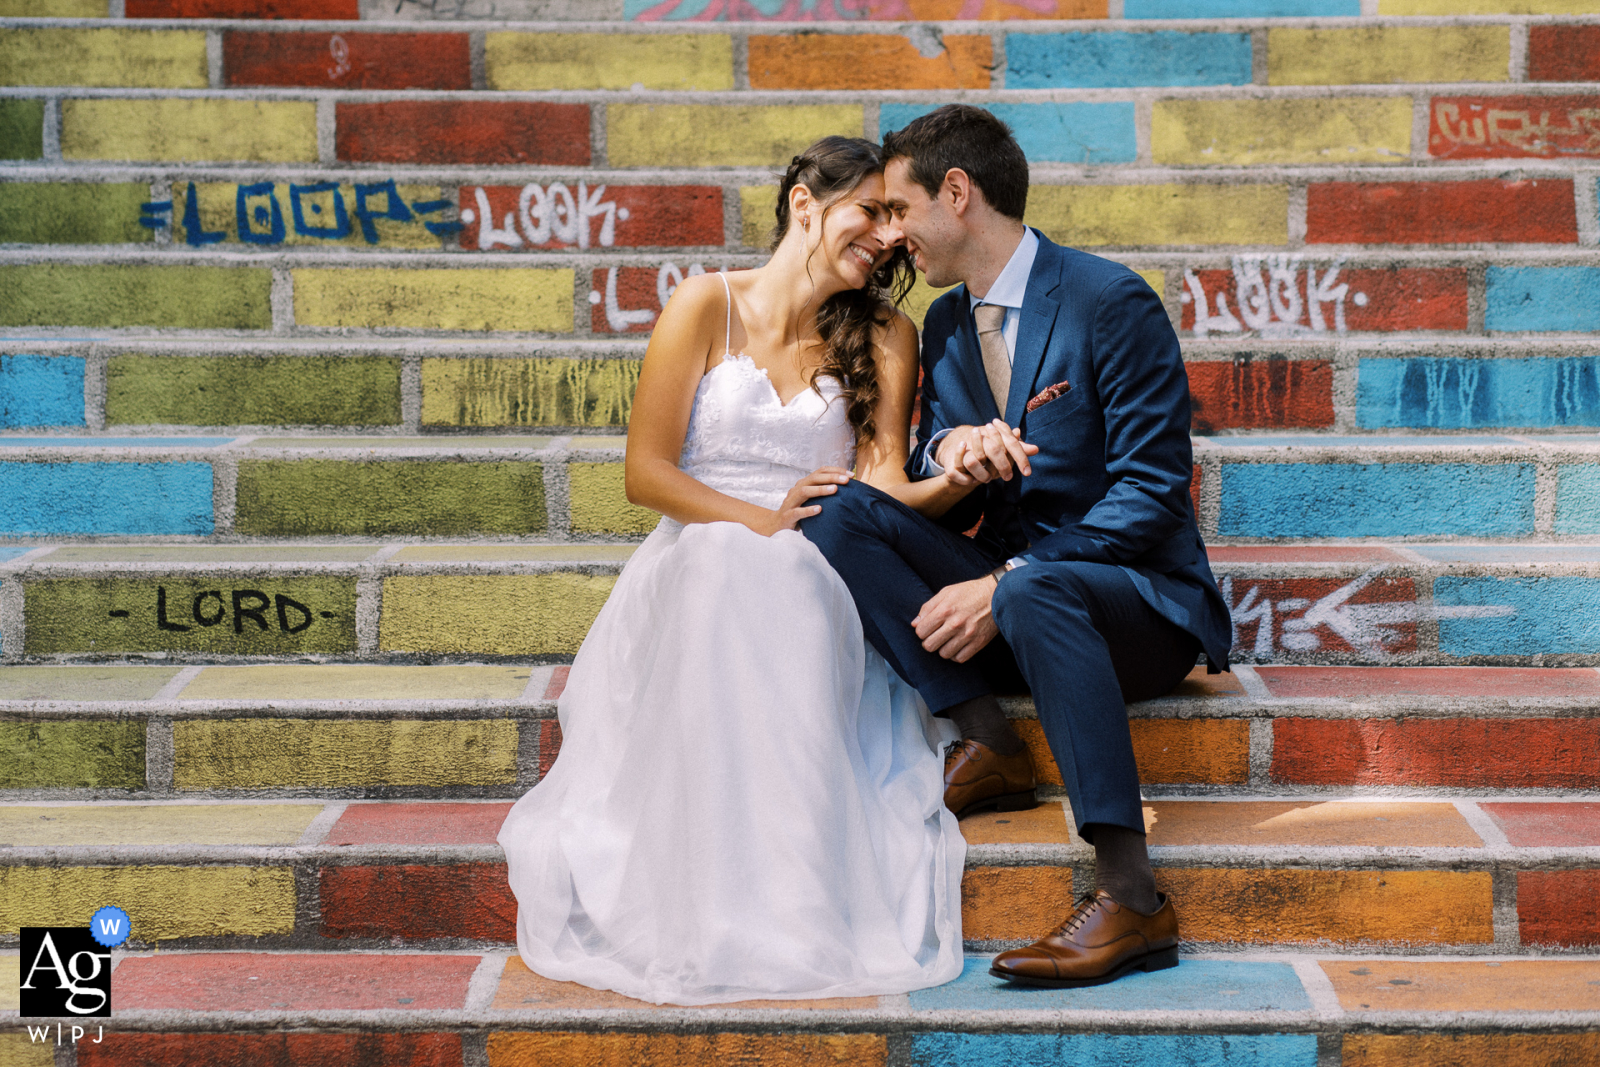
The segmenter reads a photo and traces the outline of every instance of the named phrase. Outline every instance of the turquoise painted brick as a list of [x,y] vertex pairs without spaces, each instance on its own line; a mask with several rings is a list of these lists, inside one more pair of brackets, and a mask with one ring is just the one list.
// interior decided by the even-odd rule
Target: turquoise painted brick
[[81,426],[85,424],[84,399],[85,361],[79,357],[24,355],[0,355],[0,428],[63,426]]
[[938,1032],[912,1035],[910,1061],[916,1067],[1013,1067],[1018,1064],[1046,1067],[1183,1067],[1314,1067],[1317,1062],[1317,1037],[1312,1034],[1021,1034],[1013,1033],[971,1034]]
[[1445,654],[1457,656],[1490,655],[1531,655],[1543,653],[1591,654],[1600,652],[1600,579],[1572,577],[1445,577],[1434,581],[1434,604],[1441,608],[1463,607],[1497,609],[1477,617],[1441,617],[1440,622],[1440,649]]
[[1092,88],[1149,86],[1245,85],[1252,81],[1252,42],[1248,33],[1195,33],[1181,31],[1012,34],[1006,35],[1006,89],[1059,88]]
[[1357,422],[1365,428],[1403,427],[1457,429],[1511,427],[1546,428],[1600,426],[1600,357],[1502,359],[1398,358],[1360,360],[1357,393]]
[[1485,327],[1492,331],[1543,331],[1556,332],[1600,330],[1600,267],[1518,267],[1488,266],[1487,277]]
[[1124,17],[1132,19],[1199,19],[1297,17],[1351,17],[1361,15],[1360,0],[1125,0]]
[[1600,534],[1600,465],[1574,465],[1560,467],[1558,474],[1557,507],[1554,528],[1558,534]]
[[57,463],[0,462],[0,535],[19,536],[80,535],[151,535],[174,534],[207,535],[213,534],[212,471],[208,463],[127,463],[105,462]]
[[[1028,160],[1035,162],[1102,163],[1133,162],[1137,157],[1134,104],[1130,102],[1025,103],[1001,103],[984,106],[1011,127]],[[885,132],[897,129],[940,106],[935,104],[883,104],[880,111],[880,129]]]
[[1291,965],[1278,963],[1225,960],[1184,960],[1180,967],[1138,976],[1136,981],[1109,986],[1078,989],[1024,989],[997,981],[989,974],[989,957],[967,957],[961,977],[950,983],[910,993],[911,1007],[916,1010],[998,1011],[1025,1006],[1031,1010],[1309,1011],[1311,1003]]

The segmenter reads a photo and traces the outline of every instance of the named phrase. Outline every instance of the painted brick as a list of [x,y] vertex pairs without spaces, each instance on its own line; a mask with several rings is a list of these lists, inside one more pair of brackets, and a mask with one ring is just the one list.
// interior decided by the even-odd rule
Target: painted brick
[[[1290,544],[1286,545],[1207,545],[1207,554],[1211,563],[1346,563],[1405,563],[1408,557],[1391,549],[1372,545],[1313,545]],[[1326,694],[1332,696],[1338,695],[1337,691]]]
[[722,189],[717,186],[589,186],[580,181],[575,188],[554,181],[547,186],[462,186],[459,193],[461,219],[467,224],[459,239],[463,250],[530,247],[545,248],[720,246],[724,243]]
[[1531,655],[1554,653],[1594,654],[1600,651],[1600,579],[1571,577],[1543,578],[1444,577],[1434,580],[1435,603],[1444,606],[1488,606],[1513,610],[1515,614],[1477,618],[1440,618],[1440,650],[1449,655]]
[[[0,931],[12,933],[22,926],[77,926],[108,900],[118,900],[129,915],[136,940],[147,943],[183,937],[288,934],[294,929],[294,871],[286,867],[200,866],[134,866],[124,867],[0,867]],[[117,1008],[126,1009],[130,1004],[119,981]]]
[[109,13],[108,0],[0,0],[0,17],[13,18],[107,18]]
[[[557,665],[552,670],[552,674],[542,697],[545,700],[556,700],[561,696],[570,677],[570,665]],[[555,739],[558,746],[560,738],[559,723],[556,723]]]
[[924,56],[906,35],[818,34],[770,36],[752,35],[748,40],[748,73],[752,89],[869,90],[990,89],[990,71],[994,64],[989,36],[947,34],[942,37],[943,51],[932,57]]
[[206,89],[208,83],[205,33],[197,31],[158,31],[98,28],[13,27],[0,40],[0,84],[105,87]]
[[121,160],[253,162],[316,162],[316,105],[308,101],[267,101],[211,98],[141,99],[65,99],[61,105],[61,153],[65,160]]
[[[101,665],[71,666],[51,665],[0,668],[0,700],[119,701],[140,701],[150,699],[180,671],[179,667]],[[29,549],[1,550],[8,559]]]
[[1327,333],[1427,330],[1465,331],[1468,327],[1468,271],[1456,268],[1428,269],[1343,269],[1337,261],[1325,265],[1309,264],[1302,273],[1298,262],[1255,256],[1235,256],[1232,270],[1186,271],[1180,326],[1198,335],[1286,331],[1298,335]]
[[55,847],[72,846],[243,845],[295,845],[323,805],[316,803],[282,804],[109,804],[99,802],[87,805],[0,808],[0,830],[10,846]]
[[1554,719],[1405,719],[1401,720],[1281,718],[1273,722],[1274,742],[1271,775],[1273,782],[1324,785],[1388,785],[1487,788],[1587,788],[1600,755],[1600,721]]
[[1007,0],[799,0],[784,0],[776,5],[755,0],[732,0],[708,5],[707,0],[623,0],[623,18],[630,21],[654,21],[673,20],[761,22],[874,21],[947,21],[959,19],[999,20],[1106,19],[1107,6],[1104,0],[1030,0],[1024,3]]
[[1425,358],[1360,359],[1356,409],[1358,425],[1364,427],[1461,428],[1543,428],[1600,426],[1600,357],[1534,357],[1526,360]]
[[1222,501],[1218,532],[1225,536],[1288,537],[1339,537],[1427,535],[1511,536],[1532,533],[1534,468],[1528,464],[1391,463],[1387,464],[1225,464],[1222,471]]
[[0,98],[0,159],[40,159],[43,154],[43,125],[44,101],[24,98]]
[[[1073,989],[1024,988],[992,979],[989,956],[967,954],[962,973],[955,981],[909,993],[910,1007],[915,1011],[958,1011],[973,1014],[998,1010],[1069,1011],[1229,1011],[1248,1012],[1309,1010],[1312,1005],[1292,967],[1279,962],[1184,958],[1181,967],[1138,976],[1124,984]],[[1053,1059],[1026,1057],[1015,1063],[1082,1064],[1104,1067],[1135,1061],[1122,1057]],[[1182,1056],[1152,1065],[1196,1062]],[[971,819],[962,822],[964,832]]]
[[111,357],[106,370],[106,419],[109,424],[213,426],[252,425],[338,425],[369,426],[394,425],[400,422],[400,359],[372,357],[269,357],[197,358],[127,355]]
[[1310,1034],[1106,1034],[1100,1033],[1058,1034],[936,1032],[911,1034],[910,1063],[918,1067],[1007,1067],[1014,1064],[1082,1065],[1144,1067],[1183,1064],[1187,1067],[1313,1067],[1317,1064],[1316,1037]]
[[75,788],[142,789],[145,785],[145,724],[137,721],[40,721],[0,723],[0,750],[7,754],[0,762],[0,789]]
[[1151,143],[1154,162],[1167,165],[1236,165],[1308,163],[1402,163],[1410,159],[1412,101],[1405,97],[1325,97],[1265,100],[1162,100],[1153,105]]
[[1596,109],[1600,107],[1600,96],[1582,96],[1523,96],[1433,97],[1430,108],[1429,153],[1433,158],[1456,159],[1519,158],[1600,158],[1600,138],[1596,134]]
[[[0,1035],[0,1065],[7,1067],[54,1067],[55,1059],[53,1045],[49,1043],[35,1044],[26,1032],[18,1032]],[[7,1010],[13,1012],[17,1010],[16,998],[18,993],[11,993],[12,1002],[7,1006]],[[17,980],[20,986],[20,972]]]
[[1059,801],[1048,801],[1033,809],[1024,811],[1003,813],[988,812],[968,816],[961,821],[961,833],[969,846],[979,844],[1054,844],[1066,846],[1073,844],[1074,834],[1067,812]]
[[126,16],[130,18],[179,18],[355,20],[360,17],[358,0],[125,0]]
[[962,935],[969,940],[1031,940],[1042,936],[1061,922],[1071,910],[1074,902],[1072,870],[1067,867],[1045,866],[967,868],[962,880]]
[[[232,579],[175,577],[154,579],[90,578],[34,581],[25,585],[26,649],[30,653],[181,651],[258,655],[318,652],[350,652],[355,650],[355,582],[353,578],[252,575]],[[118,510],[103,500],[100,506],[107,511]]]
[[[917,272],[913,286],[899,307],[922,330],[926,314],[935,300],[953,287],[934,288],[928,285],[924,275]],[[915,405],[912,416],[914,427],[920,416],[920,405]]]
[[886,1061],[886,1038],[879,1034],[749,1034],[720,1032],[704,1034],[644,1033],[500,1032],[488,1034],[487,1050],[489,1067],[690,1067],[703,1064],[759,1064],[763,1067],[883,1067]]
[[102,244],[148,242],[154,237],[151,231],[139,223],[142,204],[150,199],[148,183],[47,183],[13,182],[0,185],[0,243],[83,243]]
[[156,1063],[171,1067],[215,1067],[220,1064],[250,1064],[256,1067],[323,1067],[328,1064],[382,1064],[388,1067],[457,1067],[463,1059],[460,1034],[428,1033],[134,1033],[106,1033],[102,1044],[83,1043],[78,1052],[79,1067],[145,1067]]
[[[461,1010],[470,978],[482,958],[477,955],[370,954],[351,952],[274,953],[232,952],[168,953],[126,958],[117,967],[118,1009],[175,1009],[200,1012],[285,1010],[299,1012]],[[350,1061],[364,1064],[382,1061]]]
[[[539,725],[539,761],[538,766],[539,780],[543,780],[553,766],[558,756],[563,740],[563,736],[559,720],[542,720]],[[551,699],[547,693],[546,699]]]
[[1307,216],[1307,241],[1312,244],[1553,243],[1575,243],[1577,238],[1573,183],[1569,180],[1520,180],[1378,183],[1315,182],[1308,187]]
[[1429,847],[1482,848],[1483,842],[1451,802],[1326,801],[1310,799],[1299,801],[1203,801],[1159,800],[1145,802],[1145,819],[1149,844],[1166,846],[1249,847]]
[[1600,331],[1600,267],[1508,267],[1491,265],[1487,269],[1485,328],[1491,331]]
[[[1248,781],[1249,761],[1248,723],[1242,720],[1208,719],[1131,719],[1130,729],[1141,782],[1152,784],[1234,784]],[[1037,719],[1014,720],[1014,726],[1031,751],[1041,784],[1062,786],[1061,773]]]
[[421,423],[426,426],[492,427],[501,426],[548,426],[571,427],[621,426],[627,424],[642,362],[638,360],[524,359],[423,359]]
[[213,531],[211,466],[203,463],[42,463],[0,462],[0,497],[8,503],[0,517],[0,533],[12,536],[40,536],[86,534],[177,534],[210,535]]
[[1006,35],[1007,89],[1225,85],[1243,85],[1251,82],[1251,46],[1249,33],[1199,33],[1179,31],[1022,34]]
[[574,532],[586,534],[597,533],[642,535],[654,530],[661,517],[657,512],[629,503],[626,498],[624,483],[624,465],[620,463],[575,463],[568,464],[571,526]]
[[270,306],[271,272],[264,269],[238,269],[203,267],[46,263],[0,267],[0,289],[8,294],[0,309],[0,323],[7,325],[72,325],[109,327],[150,326],[196,329],[267,329],[271,323]]
[[[85,426],[84,376],[85,360],[80,357],[29,355],[0,355],[0,429],[53,426]],[[16,186],[0,186],[1,191]]]
[[1492,876],[1489,872],[1272,869],[1205,869],[1158,868],[1157,884],[1179,902],[1188,934],[1208,941],[1266,943],[1324,941],[1348,944],[1486,944],[1494,941]]
[[[1417,626],[1405,616],[1413,613],[1417,595],[1414,581],[1410,577],[1261,579],[1240,575],[1227,575],[1220,586],[1232,614],[1234,647],[1243,655],[1248,647],[1259,658],[1285,653],[1326,652],[1373,655],[1399,655],[1417,651]],[[1389,612],[1402,616],[1392,621],[1367,621],[1350,609],[1365,608],[1380,619]],[[1337,629],[1324,620],[1331,612],[1340,621]]]
[[1132,19],[1186,19],[1306,17],[1357,17],[1361,12],[1359,0],[1206,0],[1198,4],[1184,0],[1125,0],[1124,17]]
[[610,104],[606,110],[608,159],[613,167],[785,166],[794,154],[826,135],[862,136],[864,125],[863,106],[858,104],[775,106],[752,105]]
[[384,611],[379,641],[381,651],[448,652],[513,655],[574,654],[615,583],[614,577],[561,573],[536,575],[395,577],[384,579]]
[[1500,826],[1513,846],[1563,848],[1600,846],[1600,803],[1594,802],[1531,802],[1480,803],[1480,807]]
[[[441,235],[461,229],[459,222],[426,218],[452,207],[439,185],[399,185],[392,180],[346,185],[333,181],[283,184],[274,182],[178,184],[173,190],[173,237],[195,248],[221,242],[236,242],[254,246],[321,246],[333,241],[351,247],[440,248]],[[192,189],[197,209],[191,212],[188,201]]]
[[338,103],[336,114],[336,149],[339,160],[374,162],[451,164],[587,166],[590,162],[588,105],[512,101],[404,100],[378,103]]
[[329,327],[403,328],[433,330],[572,332],[574,271],[568,269],[340,269],[307,268],[292,270],[295,318],[298,325]]
[[[533,1010],[537,1011],[598,1009],[652,1010],[660,1007],[610,991],[547,978],[530,971],[514,953],[505,962],[491,1006],[494,1010]],[[748,1000],[718,1006],[723,1008],[816,1011],[856,1011],[876,1008],[879,1002],[877,997],[839,998],[823,998],[796,1000]],[[585,1065],[594,1062],[614,1064],[602,1054],[599,1060],[583,1059]],[[615,1067],[631,1066],[636,1060],[615,1062]],[[594,1038],[605,1049],[605,1036]],[[661,1060],[649,1060],[648,1063],[659,1064]]]
[[1274,698],[1290,698],[1434,697],[1524,699],[1591,698],[1600,694],[1600,674],[1588,668],[1259,666],[1255,670]]
[[1341,1067],[1496,1067],[1503,1064],[1555,1064],[1590,1067],[1600,1064],[1600,1035],[1589,1033],[1428,1033],[1402,1034],[1347,1034],[1342,1037]]
[[[681,265],[674,261],[667,261],[659,267],[616,267],[591,271],[591,329],[597,333],[646,333],[651,329],[660,311],[683,278],[707,272],[706,265],[698,262]],[[766,246],[765,229],[758,233],[751,203],[741,203],[745,213],[746,242],[756,241],[761,248]]]
[[603,89],[610,90],[636,89],[721,91],[734,89],[732,38],[726,35],[696,34],[690,35],[594,33],[589,34],[492,32],[485,35],[485,64],[488,89],[522,91]]
[[318,788],[393,786],[507,785],[516,782],[517,723],[507,720],[415,721],[344,721],[273,719],[183,720],[174,723],[174,786],[180,790]]
[[458,938],[510,942],[516,939],[517,902],[508,885],[505,864],[449,864],[445,865],[371,866],[323,867],[319,873],[322,936],[335,938]]
[[391,803],[353,804],[346,808],[324,841],[323,845],[369,845],[373,844],[436,845],[493,844],[510,810],[511,803],[426,803]]
[[1227,428],[1326,427],[1333,424],[1332,395],[1332,364],[1326,360],[1247,359],[1186,363],[1191,399],[1193,432],[1204,434]]
[[1594,0],[1379,0],[1378,11],[1379,16],[1484,15],[1501,14],[1524,15],[1580,15],[1597,13]]
[[1600,870],[1521,871],[1517,872],[1517,907],[1522,944],[1574,946],[1592,946],[1600,943]]
[[233,86],[301,86],[379,90],[427,89],[438,90],[470,90],[472,86],[467,33],[293,33],[229,30],[223,34],[224,85]]
[[1433,27],[1385,26],[1330,29],[1269,28],[1268,33],[1268,83],[1275,85],[1342,85],[1433,82],[1507,82],[1510,62],[1510,31],[1506,26],[1451,26]]
[[424,700],[478,700],[517,701],[529,682],[529,667],[466,665],[321,664],[270,664],[208,667],[182,689],[181,700],[257,701]]
[[1418,1014],[1425,1012],[1589,1012],[1600,1008],[1600,964],[1593,960],[1525,959],[1423,961],[1398,957],[1362,960],[1350,959],[1319,961],[1319,965],[1331,981],[1341,1006],[1347,1011],[1367,1009]]
[[[1555,532],[1565,534],[1581,534],[1600,533],[1600,466],[1594,465],[1564,466],[1558,468],[1558,487]],[[1591,418],[1590,425],[1600,422],[1600,418]]]
[[1080,185],[1070,186],[1034,186],[1030,191],[1027,220],[1058,242],[1075,246],[1116,245],[1178,245],[1287,244],[1288,186],[1251,184],[1169,184],[1129,186]]
[[1528,50],[1528,77],[1530,81],[1578,82],[1600,80],[1600,25],[1544,25],[1530,27]]
[[239,463],[236,529],[245,535],[298,537],[332,534],[362,536],[408,535],[527,534],[542,532],[547,527],[542,464],[516,461],[507,462],[286,460],[250,460]]
[[[1068,103],[998,103],[982,105],[1010,126],[1027,158],[1033,162],[1107,163],[1132,162],[1137,158],[1134,106],[1131,102],[1072,102]],[[880,105],[880,130],[886,132],[904,127],[914,119],[935,110],[938,105],[928,104],[887,103]]]

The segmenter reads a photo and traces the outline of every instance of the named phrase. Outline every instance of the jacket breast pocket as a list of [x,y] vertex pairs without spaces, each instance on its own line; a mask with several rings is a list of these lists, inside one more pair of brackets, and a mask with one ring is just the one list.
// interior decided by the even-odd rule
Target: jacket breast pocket
[[1070,390],[1063,395],[1045,404],[1026,414],[1024,421],[1024,435],[1049,428],[1081,409],[1083,405],[1083,394],[1077,390]]

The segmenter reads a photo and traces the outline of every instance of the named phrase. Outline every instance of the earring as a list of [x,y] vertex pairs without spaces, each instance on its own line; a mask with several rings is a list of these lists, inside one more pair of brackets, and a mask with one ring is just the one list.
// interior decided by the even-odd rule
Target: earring
[[803,231],[809,232],[809,214],[802,216],[801,222]]

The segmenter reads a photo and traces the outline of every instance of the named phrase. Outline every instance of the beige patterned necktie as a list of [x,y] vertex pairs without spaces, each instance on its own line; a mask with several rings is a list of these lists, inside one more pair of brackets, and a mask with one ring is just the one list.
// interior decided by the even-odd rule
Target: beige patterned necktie
[[1012,367],[1002,331],[1007,308],[998,305],[980,304],[974,309],[974,313],[985,372],[998,409],[1002,414],[1006,411]]

